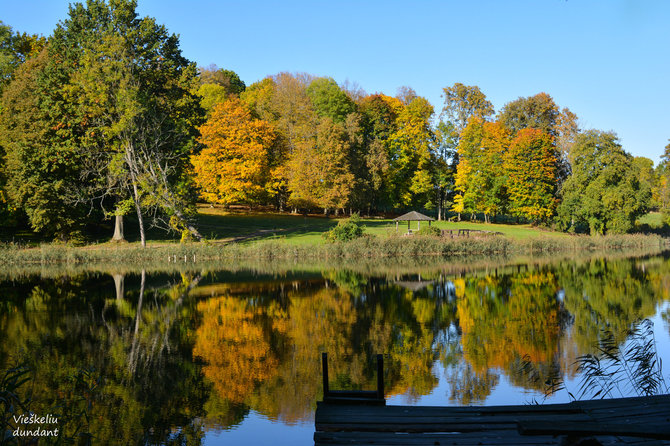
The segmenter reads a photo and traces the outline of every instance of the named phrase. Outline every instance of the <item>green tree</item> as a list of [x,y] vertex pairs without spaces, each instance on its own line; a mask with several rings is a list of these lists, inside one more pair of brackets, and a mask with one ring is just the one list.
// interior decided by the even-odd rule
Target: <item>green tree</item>
[[380,94],[375,94],[364,97],[359,104],[365,151],[365,175],[364,180],[368,194],[368,208],[379,209],[390,205],[389,196],[391,155],[388,143],[389,137],[397,131],[398,124],[397,120],[399,113],[405,108],[398,99]]
[[638,170],[633,162],[633,157],[622,149],[615,134],[590,129],[578,136],[573,147],[573,162],[572,175],[564,182],[561,192],[562,201],[558,208],[558,221],[564,229],[578,230],[580,226],[588,228],[592,234],[623,233],[631,230],[634,226],[636,218],[646,213],[651,197],[651,191],[648,185],[640,182]]
[[6,190],[10,204],[25,211],[33,229],[64,240],[74,232],[81,231],[86,209],[81,205],[72,205],[77,200],[72,191],[77,188],[75,183],[80,174],[81,157],[76,148],[61,141],[60,132],[64,124],[51,118],[43,95],[37,94],[41,89],[40,81],[44,76],[51,57],[45,49],[39,56],[29,60],[18,69],[13,80],[4,90],[0,120],[0,145],[5,151],[5,164],[7,179]]
[[70,7],[69,18],[57,26],[48,48],[51,57],[41,89],[51,117],[63,127],[57,135],[69,147],[73,147],[83,158],[83,177],[86,188],[79,191],[81,200],[88,200],[92,204],[109,199],[117,217],[128,209],[128,201],[134,205],[140,226],[141,242],[145,245],[144,212],[151,211],[153,225],[186,230],[199,237],[197,231],[188,222],[188,214],[193,211],[195,195],[188,175],[189,157],[202,116],[198,97],[190,93],[197,82],[196,66],[181,55],[178,38],[150,17],[139,18],[135,11],[137,2],[125,0],[112,1],[108,4],[101,0],[89,0],[86,5],[75,4]]
[[216,65],[211,65],[207,68],[199,67],[199,74],[200,84],[197,89],[197,95],[201,97],[201,106],[210,113],[217,104],[224,102],[231,97],[238,97],[245,91],[246,86],[236,73],[230,70],[219,69]]
[[507,103],[498,114],[498,120],[508,128],[513,134],[524,128],[534,128],[539,129],[553,136],[557,135],[556,125],[560,114],[558,107],[553,100],[550,95],[543,92],[534,96],[526,97],[521,97],[514,101]]
[[442,117],[453,124],[455,131],[460,134],[467,125],[470,118],[475,117],[485,119],[494,114],[494,109],[492,103],[488,101],[485,94],[480,90],[478,86],[468,86],[460,83],[456,83],[452,86],[443,88],[444,105],[442,111]]
[[202,85],[209,84],[217,85],[223,87],[228,94],[231,95],[238,96],[246,90],[246,84],[241,79],[238,74],[231,70],[222,69],[213,64],[205,68],[201,67],[198,69],[200,82]]
[[344,123],[347,116],[355,110],[355,105],[349,97],[337,84],[332,78],[321,78],[313,79],[305,91],[312,102],[312,103],[317,114],[322,117],[327,117],[338,123]]

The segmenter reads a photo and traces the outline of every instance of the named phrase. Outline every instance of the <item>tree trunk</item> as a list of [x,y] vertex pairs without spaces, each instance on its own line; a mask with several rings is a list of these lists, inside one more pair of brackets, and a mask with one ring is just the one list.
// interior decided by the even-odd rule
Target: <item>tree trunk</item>
[[140,231],[141,245],[143,248],[146,247],[146,240],[143,219],[139,198],[139,195],[134,175],[132,175],[133,179],[133,185],[134,201],[138,218],[139,227]]
[[121,215],[116,215],[115,218],[115,226],[114,233],[112,239],[112,241],[121,242],[121,241],[125,241],[124,235],[124,231],[123,216]]
[[113,274],[112,276],[115,284],[116,297],[116,301],[123,300],[124,296],[124,275],[122,274]]
[[129,368],[131,373],[134,373],[136,369],[136,365],[138,344],[138,340],[139,328],[141,317],[141,312],[144,294],[146,279],[146,271],[143,269],[141,273],[141,284],[140,291],[136,313],[136,318],[133,337],[130,355],[128,363],[129,363]]

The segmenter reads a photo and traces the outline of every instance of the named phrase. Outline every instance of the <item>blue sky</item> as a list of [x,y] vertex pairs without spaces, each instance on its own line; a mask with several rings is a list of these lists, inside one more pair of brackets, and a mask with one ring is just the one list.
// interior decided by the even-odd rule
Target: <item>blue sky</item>
[[[569,108],[579,116],[582,127],[616,131],[626,151],[651,158],[656,164],[670,137],[670,2],[641,0],[415,1],[291,1],[139,0],[138,13],[154,17],[172,32],[179,34],[184,55],[200,65],[214,64],[237,72],[247,85],[281,71],[302,72],[333,77],[337,82],[354,81],[369,93],[381,92],[395,96],[398,86],[409,85],[441,111],[443,87],[459,82],[480,87],[498,110],[506,103],[522,96],[529,96],[543,91],[551,95],[559,106]],[[66,18],[68,1],[54,0],[0,1],[0,19],[17,30],[48,35],[59,20]]]

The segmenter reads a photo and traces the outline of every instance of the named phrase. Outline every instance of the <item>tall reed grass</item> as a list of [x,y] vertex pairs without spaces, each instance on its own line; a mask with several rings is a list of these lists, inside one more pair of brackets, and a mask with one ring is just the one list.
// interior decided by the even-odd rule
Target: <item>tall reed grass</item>
[[416,258],[428,257],[451,258],[490,255],[528,254],[561,252],[574,252],[651,248],[660,250],[668,247],[668,239],[655,235],[632,234],[595,237],[587,236],[577,236],[565,238],[544,237],[522,240],[516,240],[501,236],[446,238],[430,236],[365,236],[348,242],[326,243],[321,242],[308,245],[292,245],[280,240],[257,241],[248,243],[173,243],[142,247],[136,244],[114,245],[91,245],[83,247],[73,247],[55,244],[43,244],[38,247],[28,248],[12,244],[0,244],[0,265],[48,265],[60,263],[77,264],[113,263],[121,265],[135,265],[153,262],[168,263],[184,263],[208,261],[217,262],[259,260],[303,260],[360,259],[405,257]]

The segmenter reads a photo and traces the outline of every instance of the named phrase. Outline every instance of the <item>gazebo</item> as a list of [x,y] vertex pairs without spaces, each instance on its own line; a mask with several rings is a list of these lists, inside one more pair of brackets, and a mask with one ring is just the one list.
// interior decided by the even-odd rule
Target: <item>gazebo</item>
[[398,231],[399,222],[403,221],[407,221],[408,225],[408,233],[411,233],[410,224],[411,221],[418,221],[418,226],[417,230],[420,230],[420,221],[428,221],[429,226],[434,219],[422,214],[415,211],[411,211],[392,220],[396,222],[396,231]]

